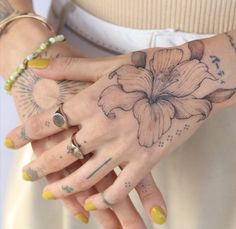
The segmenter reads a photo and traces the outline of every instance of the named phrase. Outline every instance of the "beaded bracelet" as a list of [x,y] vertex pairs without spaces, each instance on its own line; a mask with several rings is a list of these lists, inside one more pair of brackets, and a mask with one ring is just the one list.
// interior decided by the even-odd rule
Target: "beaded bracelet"
[[4,88],[7,92],[10,92],[12,88],[13,85],[17,79],[17,78],[21,76],[23,72],[27,69],[27,66],[29,61],[37,58],[42,52],[55,43],[64,41],[65,39],[63,35],[58,35],[48,39],[46,42],[41,43],[41,45],[31,54],[26,57],[23,61],[23,63],[18,66],[13,73],[9,76],[8,80],[6,80]]

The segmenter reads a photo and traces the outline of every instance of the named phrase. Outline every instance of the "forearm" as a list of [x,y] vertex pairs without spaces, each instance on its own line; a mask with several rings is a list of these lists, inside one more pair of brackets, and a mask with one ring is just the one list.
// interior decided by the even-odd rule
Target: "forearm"
[[[204,39],[203,41],[205,48],[203,57],[201,61],[205,63],[208,67],[209,72],[215,76],[216,80],[212,81],[205,82],[206,88],[203,84],[202,90],[198,90],[198,94],[204,96],[210,92],[218,91],[222,89],[234,89],[235,91],[236,85],[236,29],[227,33],[217,35],[217,36],[208,39]],[[217,107],[221,108],[221,106],[227,106],[236,102],[235,96],[231,96],[230,99],[221,104],[222,105],[218,104]]]
[[31,11],[33,10],[32,1],[30,0],[8,0],[8,1],[12,7],[16,10],[21,11]]

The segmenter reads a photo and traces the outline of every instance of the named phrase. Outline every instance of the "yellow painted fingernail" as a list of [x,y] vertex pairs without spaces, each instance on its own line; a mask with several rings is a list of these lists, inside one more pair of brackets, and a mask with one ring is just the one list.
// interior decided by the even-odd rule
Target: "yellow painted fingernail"
[[45,200],[53,200],[54,198],[51,192],[47,191],[46,191],[42,193],[42,198]]
[[31,181],[31,179],[26,172],[23,171],[22,174],[23,179],[27,181]]
[[88,223],[88,218],[82,214],[81,213],[77,213],[75,216],[76,219],[81,221],[82,222],[86,224]]
[[166,221],[166,215],[163,209],[159,207],[154,207],[156,208],[152,208],[151,211],[151,216],[154,221],[158,224],[160,224],[160,225],[165,223]]
[[35,59],[28,61],[28,65],[26,65],[30,68],[43,69],[48,67],[49,63],[50,60],[48,59]]
[[4,145],[8,148],[13,149],[14,148],[14,144],[12,140],[8,138],[6,138],[4,142]]
[[84,205],[84,209],[87,211],[92,211],[96,209],[94,205],[92,203],[88,203]]

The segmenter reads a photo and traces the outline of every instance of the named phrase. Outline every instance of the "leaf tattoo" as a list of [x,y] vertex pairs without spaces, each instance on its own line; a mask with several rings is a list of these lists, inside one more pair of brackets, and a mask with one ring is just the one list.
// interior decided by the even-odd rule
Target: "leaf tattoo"
[[[115,119],[116,115],[115,111],[118,109],[125,111],[132,111],[134,117],[138,123],[138,131],[137,136],[139,144],[144,147],[151,147],[170,129],[173,119],[188,119],[193,116],[199,116],[199,121],[206,119],[209,115],[212,109],[212,103],[221,102],[227,100],[235,93],[235,89],[230,90],[220,89],[210,94],[204,98],[197,98],[193,96],[193,92],[199,88],[204,80],[208,79],[214,81],[218,79],[209,72],[206,64],[201,61],[204,51],[204,44],[200,41],[193,41],[188,44],[191,52],[191,57],[187,60],[183,60],[184,53],[182,49],[177,48],[167,49],[160,49],[154,52],[153,56],[148,66],[142,66],[138,60],[136,51],[133,64],[125,64],[109,74],[109,79],[116,77],[117,84],[110,85],[102,91],[98,101],[98,105],[109,119]],[[141,53],[141,63],[145,62],[142,60],[147,56]]]

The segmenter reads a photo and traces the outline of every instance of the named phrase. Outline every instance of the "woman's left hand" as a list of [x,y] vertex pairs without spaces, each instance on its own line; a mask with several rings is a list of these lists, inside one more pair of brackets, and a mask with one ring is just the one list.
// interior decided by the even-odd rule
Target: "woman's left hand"
[[[114,183],[102,193],[91,196],[86,201],[87,210],[104,209],[112,206],[125,198],[128,194],[151,170],[158,162],[163,155],[169,152],[188,139],[213,110],[213,103],[224,102],[234,94],[235,89],[231,91],[217,88],[221,86],[216,77],[210,73],[207,64],[202,61],[204,54],[204,45],[200,40],[176,48],[166,49],[150,49],[112,58],[94,59],[72,58],[60,58],[50,61],[48,67],[44,70],[40,70],[40,75],[47,78],[52,78],[72,80],[89,80],[96,83],[73,97],[62,105],[70,126],[79,126],[75,139],[83,155],[92,154],[91,158],[80,168],[67,177],[45,187],[44,191],[52,194],[55,199],[64,197],[80,191],[89,189],[116,167],[120,166],[122,170]],[[37,179],[66,167],[78,159],[78,154],[69,149],[71,138],[69,138],[49,150],[36,160],[32,162],[23,169],[26,173],[30,170],[37,171]],[[29,119],[23,125],[30,139],[40,139],[63,130],[63,128],[53,125],[46,127],[44,123],[52,122],[55,110],[51,110]],[[13,140],[16,148],[20,147],[28,142],[18,138],[22,126],[12,131],[7,137]],[[210,84],[215,85],[216,91],[202,86],[203,80]],[[200,90],[201,96],[197,96],[196,90]]]

